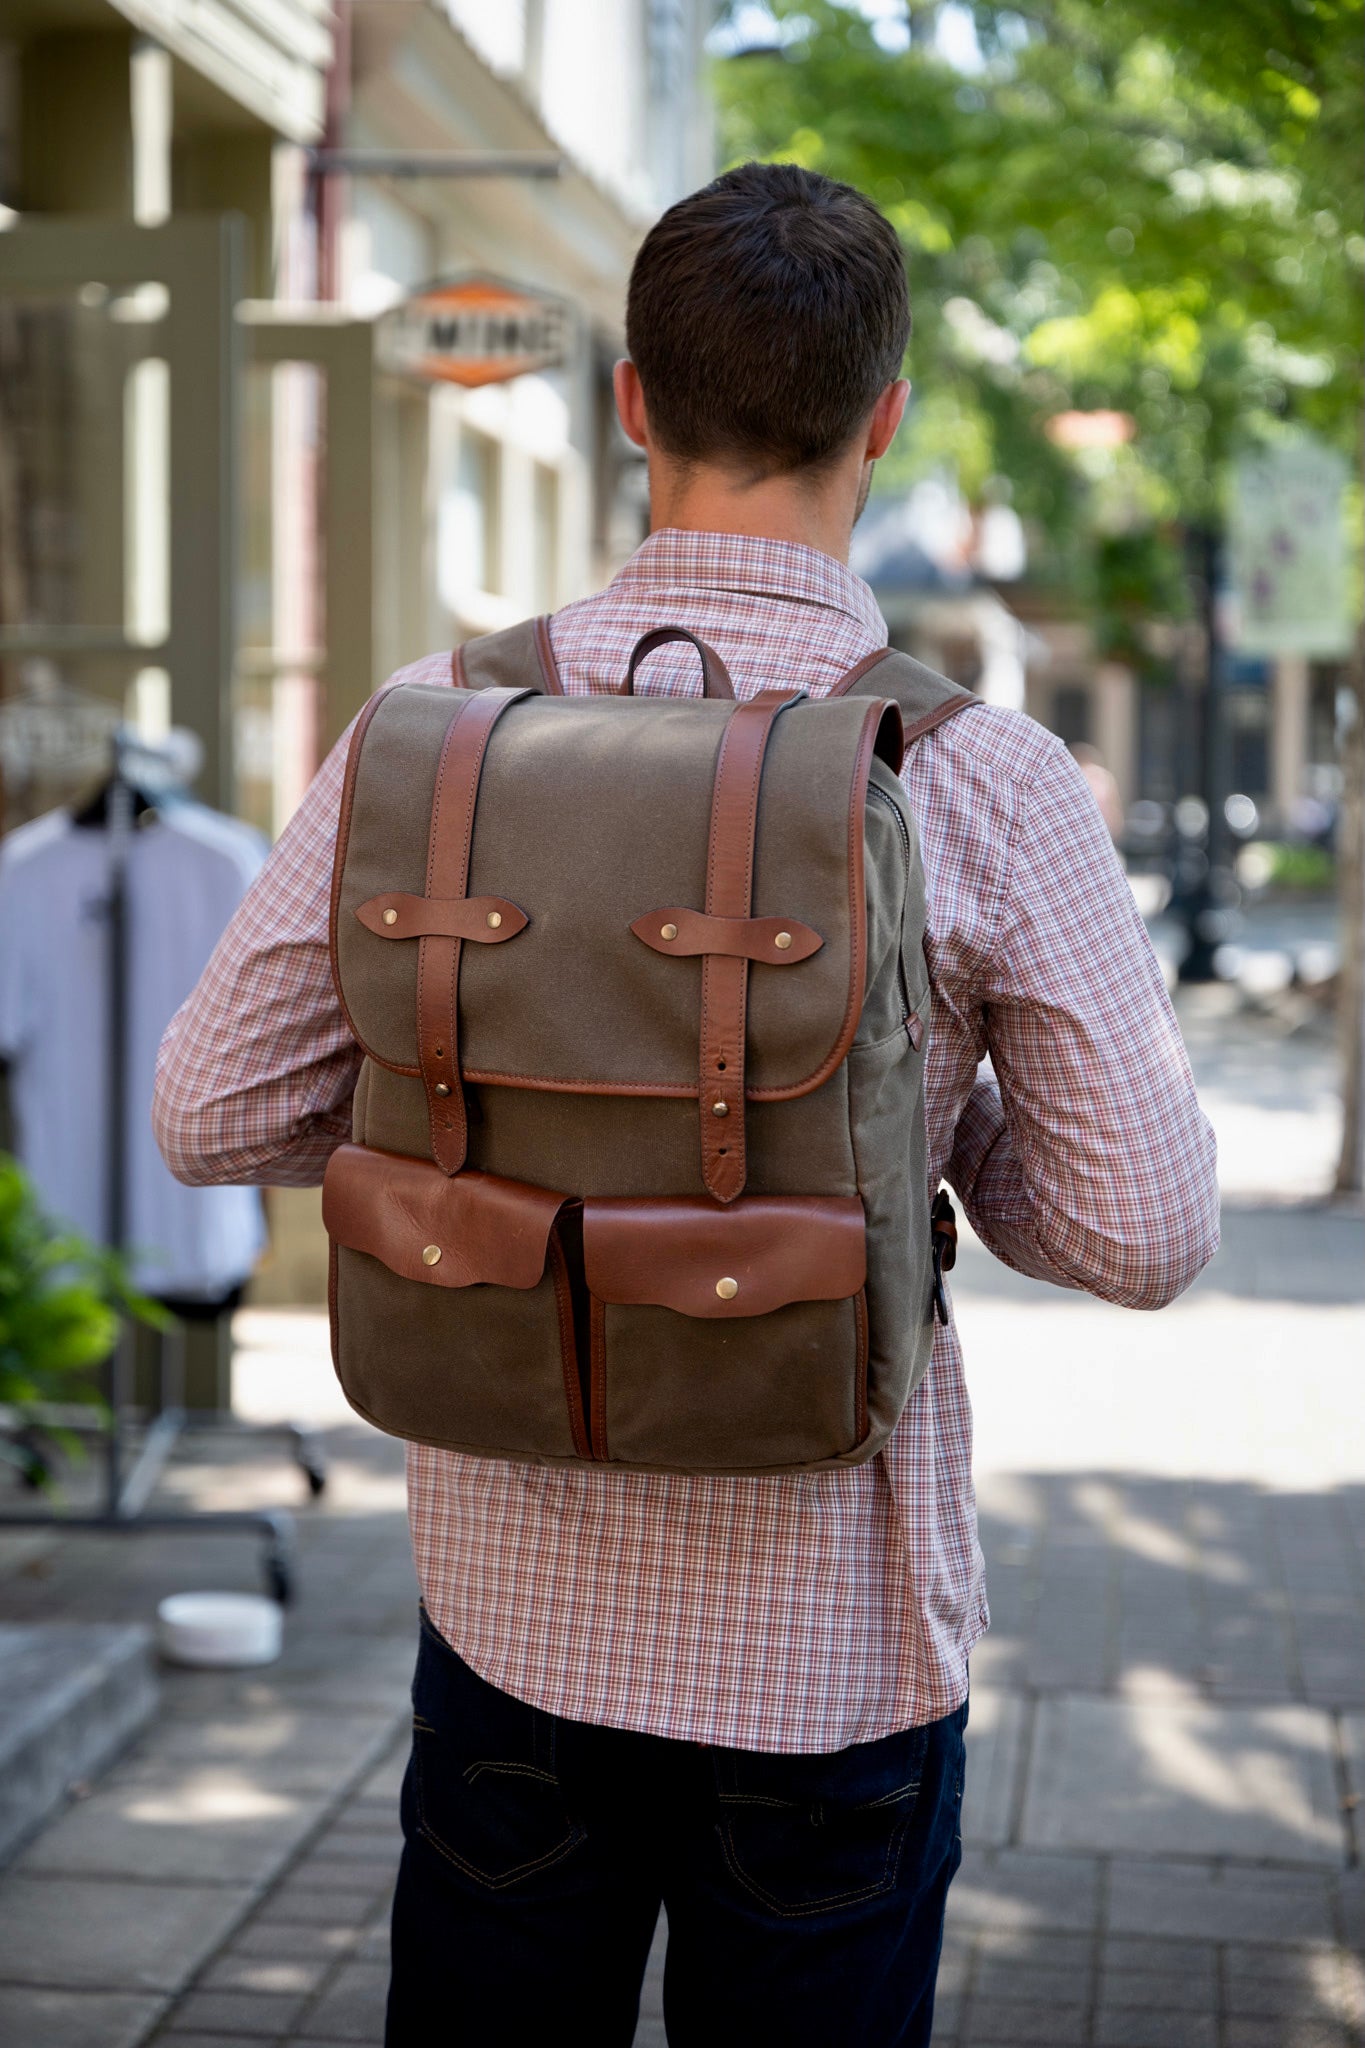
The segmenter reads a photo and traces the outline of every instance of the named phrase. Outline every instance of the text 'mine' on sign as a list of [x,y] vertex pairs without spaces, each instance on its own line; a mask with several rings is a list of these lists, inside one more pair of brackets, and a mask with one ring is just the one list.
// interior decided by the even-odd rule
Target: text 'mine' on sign
[[452,382],[470,388],[503,381],[562,362],[566,343],[566,315],[562,301],[488,278],[476,277],[428,287],[405,301],[386,317],[386,353],[393,369],[428,380]]

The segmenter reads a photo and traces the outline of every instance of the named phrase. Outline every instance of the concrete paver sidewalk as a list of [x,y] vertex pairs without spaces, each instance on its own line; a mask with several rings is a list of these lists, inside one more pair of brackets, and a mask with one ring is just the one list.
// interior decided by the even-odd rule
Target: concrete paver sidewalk
[[[1321,1040],[1279,1041],[1210,1000],[1186,1017],[1194,1053],[1224,1077],[1213,1095],[1232,1184],[1224,1253],[1184,1301],[1154,1320],[1032,1285],[966,1243],[954,1284],[978,1424],[978,1492],[994,1622],[974,1661],[964,1864],[951,1896],[935,2042],[942,2048],[1037,2043],[1058,2048],[1357,2048],[1365,2038],[1365,1890],[1359,1833],[1365,1795],[1365,1490],[1360,1435],[1365,1233],[1358,1217],[1268,1203],[1282,1118],[1295,1193],[1325,1165],[1331,1130]],[[322,1318],[263,1314],[243,1317],[242,1405],[257,1415],[313,1412],[329,1425],[335,1489],[304,1521],[301,1594],[280,1666],[241,1676],[167,1673],[164,1715],[128,1758],[46,1830],[0,1878],[0,2038],[32,2048],[219,2048],[379,2042],[414,1616],[398,1447],[347,1419],[330,1380]],[[0,1538],[0,1618],[146,1619],[160,1593],[193,1585],[255,1586],[255,1550],[229,1540],[146,1537],[115,1545],[77,1536]],[[227,1443],[174,1467],[173,1489],[213,1505],[289,1497],[290,1471],[271,1451]],[[637,2036],[642,2048],[663,2043],[657,1952]]]

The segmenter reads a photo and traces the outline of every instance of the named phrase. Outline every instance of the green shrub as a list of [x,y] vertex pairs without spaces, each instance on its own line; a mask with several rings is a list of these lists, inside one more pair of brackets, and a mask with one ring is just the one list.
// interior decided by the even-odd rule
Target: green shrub
[[174,1321],[161,1307],[135,1291],[122,1258],[54,1225],[43,1212],[30,1181],[13,1159],[0,1153],[0,1408],[6,1411],[5,1427],[0,1432],[0,1460],[18,1466],[31,1485],[50,1484],[55,1447],[77,1452],[80,1440],[51,1420],[51,1409],[75,1403],[102,1406],[94,1374],[114,1349],[122,1317],[129,1316],[165,1329]]
[[1269,880],[1271,885],[1292,889],[1326,891],[1334,888],[1336,876],[1335,860],[1331,852],[1316,844],[1273,842],[1267,848],[1271,858]]

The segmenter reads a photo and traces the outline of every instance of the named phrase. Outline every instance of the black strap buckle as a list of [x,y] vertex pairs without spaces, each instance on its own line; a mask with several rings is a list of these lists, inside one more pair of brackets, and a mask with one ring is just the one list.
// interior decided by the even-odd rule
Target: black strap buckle
[[931,1206],[934,1310],[941,1325],[947,1326],[950,1320],[950,1311],[942,1274],[953,1269],[956,1260],[957,1240],[957,1222],[952,1203],[946,1191],[940,1187]]

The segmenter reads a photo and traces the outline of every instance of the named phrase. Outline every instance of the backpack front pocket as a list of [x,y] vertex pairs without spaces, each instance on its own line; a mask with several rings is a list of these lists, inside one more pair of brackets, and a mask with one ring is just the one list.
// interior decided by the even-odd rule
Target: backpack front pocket
[[323,1189],[323,1217],[331,1239],[330,1306],[334,1365],[349,1402],[378,1426],[401,1437],[488,1454],[551,1459],[590,1456],[574,1337],[573,1297],[560,1226],[566,1199],[555,1192],[471,1170],[450,1177],[431,1162],[346,1144],[329,1161]]
[[862,1203],[855,1197],[748,1197],[724,1207],[705,1198],[587,1199],[582,1206],[584,1271],[590,1304],[592,1450],[601,1461],[688,1471],[764,1471],[818,1463],[850,1455],[867,1435],[866,1245]]

